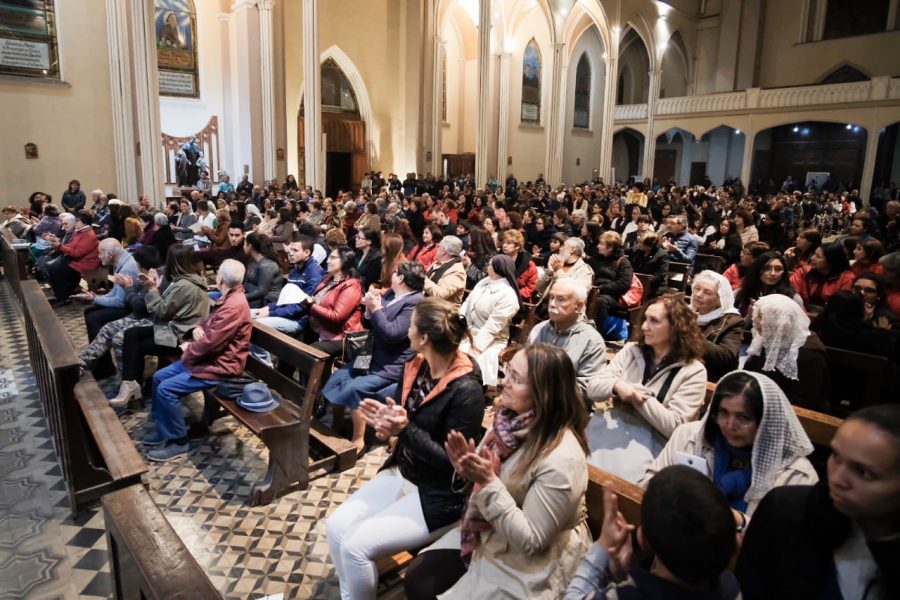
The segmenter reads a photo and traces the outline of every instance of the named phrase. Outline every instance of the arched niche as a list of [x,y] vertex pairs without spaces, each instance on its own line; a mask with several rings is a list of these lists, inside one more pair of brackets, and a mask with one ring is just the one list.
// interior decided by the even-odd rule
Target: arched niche
[[617,78],[616,104],[642,104],[647,102],[649,91],[650,54],[643,39],[634,28],[628,26],[620,43]]
[[858,82],[868,81],[872,78],[859,69],[849,64],[845,63],[830,71],[816,83],[822,85]]
[[691,60],[684,39],[679,31],[675,31],[669,39],[660,64],[661,71],[660,90],[659,98],[678,97],[689,95],[690,81],[690,70]]
[[891,187],[900,181],[900,122],[895,122],[877,132],[879,137],[870,200],[871,204],[882,209],[884,204],[888,200]]
[[625,181],[632,176],[641,176],[643,171],[643,158],[645,138],[644,134],[634,129],[626,127],[619,130],[613,135],[612,162],[615,181]]

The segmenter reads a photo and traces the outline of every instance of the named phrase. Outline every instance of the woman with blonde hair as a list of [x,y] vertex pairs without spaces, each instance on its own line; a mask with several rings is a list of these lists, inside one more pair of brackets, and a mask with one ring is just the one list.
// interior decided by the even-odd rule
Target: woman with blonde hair
[[587,416],[576,382],[573,364],[564,350],[546,343],[520,348],[511,359],[499,399],[500,406],[490,430],[479,445],[459,432],[451,431],[445,445],[455,471],[454,481],[469,492],[461,524],[419,555],[410,568],[404,581],[408,599],[431,598],[446,591],[442,598],[560,598],[580,558],[592,542],[585,522],[585,493],[587,485],[587,442],[585,435]]
[[668,439],[679,425],[697,419],[705,399],[707,372],[701,361],[705,347],[705,340],[698,325],[695,313],[679,296],[670,294],[655,299],[647,306],[636,342],[627,344],[598,376],[588,384],[588,398],[614,398],[610,406],[594,414],[588,426],[588,435],[591,451],[590,462],[632,482],[638,481],[643,475],[647,466],[662,450]]

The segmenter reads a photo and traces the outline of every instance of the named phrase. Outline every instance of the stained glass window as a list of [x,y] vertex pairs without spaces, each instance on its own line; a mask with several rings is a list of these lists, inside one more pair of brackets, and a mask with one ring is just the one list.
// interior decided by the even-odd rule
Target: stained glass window
[[525,122],[540,123],[541,97],[541,55],[536,43],[533,38],[526,46],[523,59],[521,114],[521,120]]
[[198,72],[198,46],[195,8],[192,0],[155,0],[155,33],[159,74],[159,87],[160,95],[169,96],[199,98]]
[[29,77],[48,78],[60,78],[58,55],[54,0],[0,0],[0,74]]

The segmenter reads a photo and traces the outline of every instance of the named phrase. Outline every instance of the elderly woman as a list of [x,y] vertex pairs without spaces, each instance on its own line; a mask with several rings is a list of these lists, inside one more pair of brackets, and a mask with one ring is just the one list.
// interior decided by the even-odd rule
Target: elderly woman
[[532,598],[560,598],[581,556],[592,542],[585,521],[584,495],[587,487],[586,453],[588,448],[584,433],[587,417],[575,380],[574,366],[562,349],[545,343],[520,348],[510,361],[493,426],[477,448],[474,441],[453,430],[445,444],[458,482],[465,481],[469,497],[461,524],[417,557],[403,581],[409,600],[430,599],[446,591],[441,598],[490,599],[499,597]]
[[810,320],[802,308],[792,299],[780,294],[773,294],[759,298],[752,310],[753,331],[751,343],[748,349],[748,358],[744,366],[746,370],[764,373],[778,384],[793,404],[816,410],[823,410],[828,377],[825,347],[815,333],[809,332]]
[[662,450],[667,440],[679,425],[697,419],[704,402],[707,378],[706,370],[701,361],[705,344],[694,313],[677,295],[665,295],[651,302],[646,309],[637,342],[626,344],[603,372],[588,384],[588,398],[614,397],[612,404],[592,417],[587,429],[592,452],[590,462],[632,482],[638,481],[643,475],[647,466]]
[[498,255],[492,258],[487,269],[487,277],[478,282],[460,308],[460,313],[466,320],[472,336],[471,345],[467,340],[462,343],[461,350],[472,355],[480,367],[484,384],[492,386],[497,384],[499,354],[507,346],[509,335],[509,324],[520,308],[520,299],[516,289],[515,265],[510,257],[503,255]]
[[811,259],[810,268],[799,268],[791,275],[790,282],[797,293],[807,306],[812,305],[823,307],[831,296],[838,291],[851,289],[854,275],[850,268],[849,261],[843,247],[840,243],[835,242],[818,247]]
[[360,405],[365,419],[381,440],[396,439],[393,453],[378,474],[342,503],[327,519],[326,528],[330,556],[339,579],[342,599],[375,599],[377,587],[376,560],[402,550],[418,548],[437,539],[446,528],[458,520],[465,505],[465,493],[451,485],[454,467],[443,444],[451,431],[457,431],[468,439],[480,433],[485,403],[478,368],[473,359],[459,350],[459,344],[467,333],[466,326],[451,303],[435,298],[425,298],[414,309],[408,332],[410,347],[417,354],[405,364],[396,402],[389,397],[385,403],[365,398]]
[[708,381],[716,382],[726,373],[737,368],[742,340],[743,319],[734,305],[734,294],[727,279],[714,271],[706,270],[694,277],[692,284],[691,307],[697,314],[698,323],[705,340],[705,348],[703,354],[703,361],[707,370]]
[[54,295],[56,306],[68,304],[71,296],[77,287],[83,273],[99,268],[99,243],[92,229],[92,216],[86,212],[81,212],[76,216],[71,213],[64,213],[60,218],[64,232],[62,240],[51,233],[44,234],[44,238],[56,252],[56,257],[47,263],[45,267]]
[[155,247],[158,251],[162,260],[165,261],[170,247],[177,243],[174,233],[169,223],[168,217],[163,213],[156,213],[154,216],[154,221],[157,227],[149,239],[148,244]]
[[669,466],[681,463],[685,455],[700,458],[698,470],[704,471],[723,493],[733,509],[750,517],[764,496],[773,488],[788,485],[813,485],[819,480],[812,465],[805,457],[813,451],[813,446],[786,397],[777,384],[765,375],[735,370],[722,378],[716,387],[709,409],[700,421],[683,424],[676,429],[663,451],[648,468],[641,485],[645,486],[656,473]]
[[389,395],[395,395],[396,386],[402,373],[404,364],[414,357],[407,334],[414,309],[423,298],[425,272],[421,265],[414,261],[404,261],[391,276],[391,284],[385,296],[373,289],[362,298],[366,308],[365,317],[369,324],[372,338],[371,363],[359,374],[353,364],[348,364],[334,373],[322,390],[323,397],[335,407],[333,423],[342,423],[344,406],[351,408],[353,430],[351,439],[360,455],[364,449],[365,420],[357,407],[364,398],[375,398],[382,401]]

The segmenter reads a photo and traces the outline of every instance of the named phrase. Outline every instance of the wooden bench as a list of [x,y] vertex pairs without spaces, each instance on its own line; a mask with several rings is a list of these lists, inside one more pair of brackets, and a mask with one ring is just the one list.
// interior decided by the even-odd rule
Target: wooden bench
[[686,292],[690,289],[688,285],[691,271],[691,264],[672,261],[670,260],[668,270],[668,279],[669,291]]
[[116,599],[150,600],[191,599],[201,600],[222,598],[209,579],[142,485],[134,485],[107,494],[102,497],[104,521],[107,533],[109,561],[113,585],[113,594]]
[[85,505],[96,500],[106,492],[139,483],[147,467],[105,396],[91,375],[87,374],[79,378],[80,359],[75,347],[36,281],[28,280],[22,283],[24,316],[30,358],[37,382],[43,409],[51,434],[66,485],[71,510],[74,515]]
[[268,467],[265,478],[253,484],[249,502],[251,506],[264,505],[293,489],[306,489],[312,472],[341,471],[354,467],[356,460],[356,449],[351,443],[314,420],[312,412],[315,400],[320,392],[330,365],[330,356],[274,329],[256,322],[253,326],[252,343],[278,357],[280,364],[285,363],[299,370],[305,381],[305,386],[252,356],[248,358],[246,373],[267,384],[270,389],[281,397],[281,404],[271,412],[259,413],[242,409],[235,401],[218,397],[212,389],[205,392],[206,403],[204,421],[208,425],[221,414],[220,408],[237,419],[264,443],[269,452]]
[[16,245],[15,248],[12,243],[4,237],[0,235],[0,257],[4,272],[4,276],[8,282],[18,303],[22,306],[22,295],[21,282],[29,278],[28,266],[29,252],[27,246]]
[[883,402],[883,393],[888,374],[889,362],[885,357],[867,354],[826,346],[826,358],[830,379],[828,390],[830,408],[841,415],[845,415],[859,408],[870,406]]
[[710,270],[720,274],[726,270],[727,263],[724,257],[716,255],[710,255],[697,253],[695,257],[693,268],[693,273],[696,274],[706,270]]

